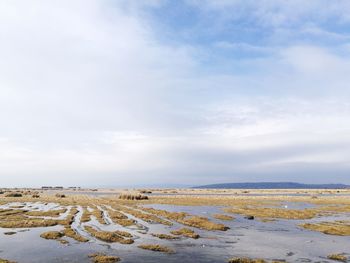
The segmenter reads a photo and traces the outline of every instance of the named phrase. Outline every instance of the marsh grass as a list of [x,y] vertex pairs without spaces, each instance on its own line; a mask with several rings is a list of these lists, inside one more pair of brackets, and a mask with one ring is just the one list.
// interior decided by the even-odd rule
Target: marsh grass
[[138,246],[138,247],[142,249],[154,251],[159,252],[167,253],[171,254],[176,252],[172,249],[168,247],[157,244],[143,244]]
[[227,215],[223,214],[214,214],[213,217],[220,220],[230,221],[234,219],[234,217],[232,216]]
[[4,221],[0,220],[0,227],[5,228],[27,228],[46,227],[58,225],[58,223],[56,220],[46,219],[35,219],[37,218],[29,219],[21,217],[11,217],[6,219],[8,220]]
[[77,233],[71,228],[73,227],[67,226],[66,225],[63,231],[64,235],[73,239],[79,242],[87,242],[90,240]]
[[114,206],[113,208],[127,214],[129,214],[133,216],[146,222],[153,223],[157,223],[169,226],[173,225],[172,224],[172,222],[163,219],[152,214],[142,212],[137,209],[136,209],[126,206],[118,205],[120,206]]
[[332,222],[328,222],[312,223],[301,224],[300,226],[306,229],[321,232],[325,234],[332,235],[346,236],[350,236],[350,221],[336,221]]
[[120,258],[115,256],[110,256],[103,254],[98,253],[96,254],[92,254],[88,256],[88,257],[92,259],[94,263],[112,263],[120,261]]
[[44,238],[45,239],[49,239],[56,240],[61,238],[65,235],[61,232],[57,231],[47,231],[49,232],[45,232],[40,235],[40,237]]
[[218,224],[210,221],[208,218],[204,217],[194,216],[192,216],[178,221],[178,222],[185,225],[202,229],[207,230],[213,231],[214,230],[225,231],[229,229],[230,228],[222,224]]
[[23,214],[28,212],[27,210],[15,209],[2,209],[4,210],[0,210],[0,218],[5,218],[3,217],[9,216]]
[[180,238],[179,237],[171,235],[165,234],[156,234],[152,233],[151,235],[155,237],[158,237],[160,239],[172,240],[176,240]]
[[167,219],[176,221],[184,219],[188,214],[184,212],[171,212],[164,210],[156,209],[152,208],[138,207],[138,209],[139,209],[148,213],[150,213],[159,216],[167,218]]
[[119,199],[126,200],[147,200],[149,199],[148,196],[139,194],[121,194],[119,197]]
[[228,263],[266,263],[268,262],[263,259],[258,259],[242,258],[233,258],[229,260]]
[[89,222],[91,219],[91,215],[93,214],[89,212],[86,206],[84,206],[83,209],[83,213],[80,220],[82,223]]
[[331,260],[339,261],[343,262],[347,262],[348,258],[345,256],[341,254],[330,254],[332,255],[328,255],[327,258]]
[[0,257],[0,263],[17,263],[14,261],[7,260],[5,259],[1,259]]
[[96,218],[99,223],[105,225],[107,224],[104,218],[104,216],[103,211],[96,206],[95,206],[94,210],[91,212],[91,216],[92,215]]
[[116,211],[111,209],[107,209],[108,214],[112,221],[115,223],[125,227],[128,226],[134,225],[135,223],[135,221],[130,219],[125,215],[119,211]]
[[45,217],[57,217],[66,212],[68,210],[65,208],[63,209],[54,210],[44,211],[32,211],[26,212],[26,215],[30,216]]
[[198,239],[200,237],[199,234],[196,233],[192,230],[188,228],[182,228],[180,229],[171,231],[171,234],[181,236],[187,237],[195,239]]
[[128,238],[124,238],[124,236],[120,235],[120,233],[116,231],[115,232],[103,231],[99,231],[94,228],[90,226],[85,226],[85,230],[93,236],[98,239],[105,242],[111,243],[115,243],[115,242],[123,244],[131,244],[134,242],[133,240]]
[[[229,260],[228,263],[267,263],[269,262],[263,259],[258,259],[242,258],[233,258]],[[269,261],[272,263],[280,263],[285,262],[287,261]]]
[[207,218],[205,217],[192,216],[187,213],[183,212],[169,212],[169,211],[150,208],[139,208],[149,213],[164,217],[170,220],[172,220],[185,225],[194,227],[207,230],[218,230],[225,231],[230,228],[226,226],[212,222]]
[[262,218],[268,218],[289,219],[311,219],[315,217],[317,215],[318,211],[310,209],[298,210],[287,209],[281,208],[259,207],[234,207],[232,208],[228,208],[224,209],[225,212],[244,215],[247,216],[252,216]]

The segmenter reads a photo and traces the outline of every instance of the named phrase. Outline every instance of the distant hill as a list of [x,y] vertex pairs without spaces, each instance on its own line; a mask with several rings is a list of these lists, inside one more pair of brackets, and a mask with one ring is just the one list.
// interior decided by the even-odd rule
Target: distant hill
[[194,188],[227,189],[343,189],[350,188],[350,185],[340,184],[304,184],[292,182],[258,182],[254,183],[230,183],[214,184],[192,187]]

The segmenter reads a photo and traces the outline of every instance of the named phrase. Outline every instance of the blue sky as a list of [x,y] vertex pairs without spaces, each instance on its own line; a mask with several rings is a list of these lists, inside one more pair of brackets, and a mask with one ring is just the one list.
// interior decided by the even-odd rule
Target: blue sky
[[337,182],[350,183],[350,14],[350,2],[340,0],[281,1],[273,0],[255,1],[251,0],[115,1],[79,0],[69,1],[15,1],[0,2],[0,166],[3,186],[36,186],[51,184],[120,187],[138,185],[190,185],[227,182],[260,181]]

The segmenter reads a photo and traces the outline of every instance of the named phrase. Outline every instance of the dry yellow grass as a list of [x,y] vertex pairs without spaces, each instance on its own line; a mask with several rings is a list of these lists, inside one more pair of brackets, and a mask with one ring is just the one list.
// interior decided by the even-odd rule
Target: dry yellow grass
[[77,208],[76,207],[72,207],[70,210],[70,211],[66,218],[62,220],[58,220],[58,222],[62,225],[66,226],[70,226],[74,221],[75,217],[78,212]]
[[173,240],[179,239],[178,237],[166,234],[153,234],[155,233],[151,234],[152,236],[157,237],[160,239]]
[[15,215],[23,214],[27,212],[26,210],[16,209],[1,209],[0,212],[0,219],[8,216]]
[[332,260],[344,262],[347,262],[348,258],[345,256],[341,254],[330,254],[332,255],[328,255],[327,258]]
[[65,235],[61,232],[57,231],[47,231],[49,232],[45,232],[40,235],[40,237],[44,238],[45,239],[49,239],[56,240],[61,238]]
[[80,220],[82,223],[89,222],[91,219],[91,215],[92,215],[88,210],[86,206],[84,207],[83,208],[83,213]]
[[41,237],[45,239],[51,240],[55,240],[63,244],[65,244],[69,243],[69,242],[61,238],[64,237],[64,233],[56,231],[48,231],[50,232],[45,232],[40,235],[40,237]]
[[234,219],[234,217],[228,215],[222,214],[214,214],[213,217],[220,220],[230,221]]
[[310,223],[303,224],[299,225],[306,229],[321,232],[325,234],[332,235],[346,236],[350,236],[350,221],[333,221],[335,222]]
[[60,216],[60,214],[64,213],[68,210],[65,208],[63,209],[56,210],[42,211],[30,211],[25,214],[29,216],[46,217],[56,217]]
[[100,240],[103,241],[111,243],[118,242],[116,243],[127,244],[132,244],[134,241],[131,239],[124,238],[120,233],[116,232],[103,231],[99,231],[94,228],[90,226],[85,226],[85,230],[91,234],[91,235]]
[[111,219],[113,222],[122,226],[130,226],[135,224],[134,220],[128,219],[128,217],[119,211],[116,211],[111,209],[107,209],[108,214]]
[[32,218],[34,219],[21,218],[17,218],[11,217],[13,218],[9,218],[5,221],[0,221],[0,227],[5,228],[26,228],[45,227],[54,226],[58,224],[59,223],[55,220],[47,219],[38,219]]
[[195,216],[191,216],[187,213],[183,212],[169,212],[165,210],[162,210],[150,208],[139,208],[149,213],[164,217],[170,220],[173,220],[177,222],[185,225],[203,229],[208,230],[219,230],[224,231],[228,229],[230,229],[222,224],[218,224],[210,221],[208,218]]
[[172,225],[172,222],[163,219],[156,216],[155,215],[142,212],[137,209],[132,208],[130,207],[118,205],[119,206],[116,206],[112,207],[124,213],[125,213],[129,214],[144,221],[151,223],[157,223],[170,226]]
[[192,230],[188,228],[182,228],[180,229],[171,231],[171,234],[176,235],[180,235],[186,237],[192,238],[194,239],[198,239],[200,237],[199,234],[196,233]]
[[[230,263],[267,263],[269,262],[263,259],[258,259],[242,258],[233,258],[228,261]],[[286,263],[286,261],[271,261],[271,263],[282,263],[282,262]]]
[[230,263],[266,263],[268,262],[262,259],[258,259],[242,258],[233,258],[228,261]]
[[178,222],[185,225],[211,231],[214,230],[225,231],[229,229],[230,228],[222,224],[218,224],[210,221],[208,218],[204,217],[195,216],[191,216],[179,221]]
[[90,257],[94,263],[112,263],[120,261],[120,258],[115,256],[110,256],[103,254],[99,254],[99,253],[97,254],[93,254],[89,255],[89,259]]
[[17,263],[14,261],[7,260],[5,259],[1,259],[0,257],[0,263]]
[[126,200],[147,200],[149,199],[148,196],[143,195],[139,194],[121,194],[119,197],[119,199]]
[[184,219],[188,214],[184,212],[171,212],[164,210],[156,209],[152,208],[138,207],[138,209],[139,209],[146,212],[159,216],[167,218],[167,219],[176,221]]
[[253,207],[240,207],[234,208],[236,207],[232,208],[228,208],[224,209],[224,211],[230,213],[246,215],[262,218],[267,218],[290,219],[309,219],[313,218],[317,215],[318,211],[316,210],[308,209],[300,210],[296,210],[280,208]]
[[176,252],[172,249],[168,247],[157,244],[144,244],[137,246],[142,249],[154,251],[158,252],[169,253],[174,253]]
[[65,226],[64,230],[63,231],[64,235],[73,239],[79,242],[87,242],[90,240],[77,233],[69,226]]
[[104,219],[103,212],[104,211],[100,210],[96,205],[95,208],[91,213],[91,215],[93,215],[97,220],[100,224],[104,224],[105,226],[106,222]]

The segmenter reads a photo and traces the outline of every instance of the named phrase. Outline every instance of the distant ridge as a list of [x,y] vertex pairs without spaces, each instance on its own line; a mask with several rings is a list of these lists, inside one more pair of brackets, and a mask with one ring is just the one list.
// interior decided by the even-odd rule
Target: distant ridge
[[250,183],[246,182],[248,183],[230,183],[214,184],[192,187],[194,188],[227,189],[343,189],[350,188],[350,185],[340,184],[304,184],[292,182],[262,182]]

